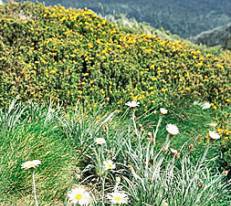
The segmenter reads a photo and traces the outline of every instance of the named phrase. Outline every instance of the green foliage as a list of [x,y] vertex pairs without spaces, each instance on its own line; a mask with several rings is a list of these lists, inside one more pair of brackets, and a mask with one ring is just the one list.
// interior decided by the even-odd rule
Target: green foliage
[[153,35],[128,34],[120,30],[113,24],[98,16],[90,10],[84,10],[66,9],[62,7],[46,7],[41,4],[24,3],[26,4],[11,4],[0,7],[1,14],[0,19],[0,105],[5,105],[16,96],[23,101],[31,99],[38,101],[46,101],[50,99],[55,102],[63,102],[67,104],[72,104],[78,101],[88,103],[93,100],[97,101],[104,99],[111,102],[122,104],[128,99],[135,99],[150,105],[160,99],[166,102],[176,102],[179,98],[187,97],[207,100],[217,105],[222,105],[230,103],[229,82],[230,76],[230,63],[220,55],[216,56],[204,50],[196,49],[184,42],[165,40]]

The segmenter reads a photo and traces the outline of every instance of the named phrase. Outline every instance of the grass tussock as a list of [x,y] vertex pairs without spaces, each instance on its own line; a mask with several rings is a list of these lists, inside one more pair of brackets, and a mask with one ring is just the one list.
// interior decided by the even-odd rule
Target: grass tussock
[[38,159],[42,161],[41,165],[38,169],[36,174],[37,184],[41,201],[52,202],[56,200],[59,202],[67,190],[73,182],[73,175],[76,163],[75,152],[74,148],[71,147],[67,139],[64,140],[54,121],[49,110],[43,109],[39,110],[35,107],[23,107],[19,105],[12,104],[9,110],[5,112],[1,111],[0,118],[0,126],[1,130],[0,135],[1,142],[0,149],[1,156],[0,161],[0,185],[1,189],[0,202],[2,202],[6,205],[27,205],[26,201],[31,201],[31,172],[23,171],[20,164],[28,160]]

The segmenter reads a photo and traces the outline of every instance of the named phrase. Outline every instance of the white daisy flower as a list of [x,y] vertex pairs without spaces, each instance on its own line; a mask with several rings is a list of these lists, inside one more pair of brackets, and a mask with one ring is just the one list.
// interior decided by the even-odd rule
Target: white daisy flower
[[136,101],[130,101],[126,103],[125,104],[125,105],[131,108],[135,108],[139,106],[140,103]]
[[91,202],[91,198],[90,193],[86,191],[83,187],[78,187],[73,189],[68,193],[68,197],[71,202],[71,203],[80,205],[82,205],[80,206],[85,205],[85,206],[90,204]]
[[103,138],[96,138],[96,141],[95,139],[96,144],[101,145],[106,144],[106,140]]
[[128,198],[127,194],[123,193],[125,192],[120,192],[116,191],[107,195],[107,198],[110,200],[111,204],[127,204],[128,202]]
[[173,124],[167,124],[166,129],[169,134],[174,136],[178,134],[179,134],[179,130],[177,126]]
[[206,110],[210,108],[211,106],[212,105],[208,102],[205,102],[201,104],[201,108],[204,110]]
[[212,140],[216,140],[220,139],[220,135],[216,132],[212,131],[209,131],[209,136]]
[[112,170],[116,168],[116,167],[115,163],[111,160],[107,160],[103,162],[104,168],[106,170]]
[[41,161],[39,160],[33,160],[31,161],[27,161],[23,163],[22,162],[21,168],[25,170],[27,170],[33,168],[33,169],[37,167],[41,164]]
[[164,108],[160,108],[160,112],[163,116],[164,115],[168,113],[168,110]]
[[201,102],[196,101],[192,104],[198,106],[199,106],[204,110],[206,110],[210,108],[211,107],[211,103],[207,102],[199,103]]

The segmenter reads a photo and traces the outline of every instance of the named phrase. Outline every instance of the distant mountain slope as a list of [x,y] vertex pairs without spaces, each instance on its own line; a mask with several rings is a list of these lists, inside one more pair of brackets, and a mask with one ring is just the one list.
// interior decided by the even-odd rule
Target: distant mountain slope
[[77,1],[69,0],[39,0],[40,2],[44,2],[52,5],[57,4],[61,4],[67,7],[87,7],[95,11],[104,15],[111,14],[119,13],[123,13],[128,15],[128,17],[135,17],[139,21],[145,21],[149,23],[153,26],[157,28],[163,27],[165,30],[169,30],[171,33],[180,35],[182,37],[187,37],[194,36],[202,32],[231,22],[231,0],[161,0],[75,0]]
[[209,46],[221,46],[222,48],[229,49],[231,50],[231,23],[224,26],[218,27],[214,29],[204,32],[203,32],[195,37],[196,38],[192,38],[192,41],[198,44],[203,44]]
[[118,15],[108,15],[103,17],[105,18],[111,22],[115,23],[117,26],[119,28],[127,33],[146,34],[156,35],[162,39],[173,40],[182,40],[182,41],[184,40],[177,35],[174,35],[167,31],[163,29],[157,29],[153,27],[149,24],[145,22],[139,22],[134,18],[129,18],[125,15],[122,14]]

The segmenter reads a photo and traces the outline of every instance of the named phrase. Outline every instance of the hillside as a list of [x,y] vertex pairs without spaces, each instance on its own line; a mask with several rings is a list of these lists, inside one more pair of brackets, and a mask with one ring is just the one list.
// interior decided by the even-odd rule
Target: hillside
[[203,32],[192,39],[192,41],[198,44],[203,44],[209,46],[221,46],[222,48],[231,50],[231,23],[229,24],[224,26],[218,27],[208,31]]
[[63,5],[67,7],[73,7],[77,8],[82,7],[86,7],[91,9],[98,13],[100,13],[104,16],[110,14],[116,14],[120,13],[127,14],[129,18],[133,17],[142,22],[143,21],[150,23],[153,26],[157,28],[163,28],[170,31],[171,33],[180,35],[182,37],[187,38],[216,27],[227,24],[231,21],[231,0],[219,0],[219,4],[217,0],[195,0],[191,1],[187,0],[116,0],[118,1],[110,0],[88,0],[90,1],[82,0],[75,1],[67,0],[39,0],[40,2],[44,2],[49,5],[54,5],[59,4]]
[[0,105],[4,105],[16,96],[23,101],[30,99],[38,101],[47,101],[62,102],[68,105],[80,101],[84,102],[106,100],[111,103],[123,104],[128,99],[136,99],[149,105],[161,101],[172,103],[183,98],[207,100],[217,105],[224,105],[230,102],[229,84],[230,66],[229,57],[213,54],[190,45],[183,41],[163,39],[155,35],[139,34],[128,33],[89,10],[66,9],[62,7],[46,7],[40,4],[25,3],[27,4],[12,4],[1,7],[0,24],[0,78],[1,82],[0,91]]
[[231,52],[219,49],[196,45],[164,30],[152,28],[149,24],[138,22],[125,16],[110,16],[102,17],[87,9],[70,9],[60,6],[45,6],[40,3],[13,3],[0,5],[0,172],[0,206],[120,206],[228,206],[231,202],[231,140],[230,107],[231,99],[230,86]]

